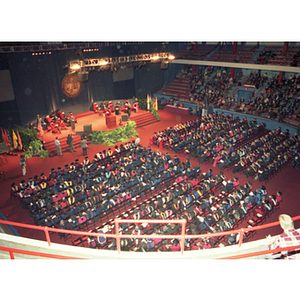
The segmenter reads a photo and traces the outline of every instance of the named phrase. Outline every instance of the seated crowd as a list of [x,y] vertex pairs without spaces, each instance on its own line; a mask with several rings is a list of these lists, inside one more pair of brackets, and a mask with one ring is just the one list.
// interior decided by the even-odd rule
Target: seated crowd
[[261,94],[251,99],[247,103],[243,98],[238,102],[235,107],[235,111],[248,113],[251,114],[266,114],[268,117],[273,119],[278,117],[279,121],[281,121],[287,116],[293,116],[298,118],[300,112],[298,102],[299,104],[299,100],[296,96],[300,89],[300,76],[296,77],[295,75],[291,77],[287,78],[282,78],[281,83],[278,83],[278,75],[274,75],[267,83],[266,87],[262,90]]
[[[211,173],[204,173],[198,177],[198,182],[190,183],[196,179],[191,180],[187,178],[175,183],[152,198],[137,206],[133,209],[123,214],[122,217],[132,219],[159,219],[163,220],[182,219],[186,219],[187,234],[201,234],[221,232],[235,229],[253,210],[254,216],[253,220],[252,227],[255,222],[259,223],[281,203],[281,194],[279,191],[277,196],[268,196],[264,186],[252,192],[252,184],[250,181],[243,186],[238,187],[239,183],[235,184],[233,179],[226,182],[224,174],[221,172],[215,176]],[[121,249],[127,251],[180,251],[179,239],[146,238],[135,239],[131,238],[123,238],[121,241]],[[147,223],[125,224],[121,223],[119,230],[120,234],[159,234],[168,235],[181,234],[181,224],[157,224]],[[200,250],[220,246],[236,244],[238,241],[238,236],[230,236],[208,237],[200,239],[185,239],[185,250]],[[100,238],[87,238],[80,240],[84,245],[92,248],[105,249],[116,249],[116,243],[114,238],[98,237]],[[108,223],[90,232],[111,233],[115,233],[115,227],[113,221]],[[245,238],[251,234],[246,233]],[[262,210],[266,207],[266,211]]]
[[27,183],[23,180],[17,185],[12,183],[11,196],[19,200],[22,207],[28,209],[36,224],[44,226],[72,229],[85,228],[80,225],[89,221],[101,218],[122,207],[130,207],[142,196],[173,179],[186,172],[190,175],[200,171],[200,167],[192,168],[190,162],[183,163],[177,158],[172,159],[168,154],[152,151],[150,147],[147,149],[137,145],[133,141],[120,147],[116,146],[114,151],[110,150],[99,152],[90,163],[87,156],[81,164],[77,159],[70,166],[66,165],[64,169],[52,169],[49,175],[42,174],[29,179]]
[[233,118],[232,115],[226,117],[223,113],[219,114],[216,112],[200,118],[195,121],[182,123],[179,124],[157,133],[155,132],[153,136],[150,140],[150,144],[155,144],[160,148],[167,148],[176,152],[182,151],[192,157],[198,157],[199,162],[202,163],[207,159],[213,157],[214,162],[216,163],[221,159],[220,154],[225,153],[231,155],[235,146],[245,141],[251,136],[263,131],[265,127],[264,123],[257,124],[256,118],[252,121],[248,122],[246,118],[240,120],[239,117]]
[[233,167],[233,173],[243,172],[248,177],[250,176],[260,180],[267,180],[278,171],[281,167],[298,154],[300,149],[297,134],[290,136],[289,131],[281,132],[281,128],[268,132],[265,128],[265,122],[257,124],[256,119],[248,122],[245,117],[242,121],[238,117],[234,119],[230,116],[225,117],[224,113],[214,113],[192,122],[181,123],[160,132],[155,132],[153,136],[150,140],[150,144],[155,144],[160,148],[167,148],[175,152],[182,151],[192,157],[197,157],[200,164],[209,159],[214,167],[218,166],[221,169]]
[[189,92],[189,102],[198,103],[202,106],[206,103],[209,103],[215,107],[250,114],[261,115],[273,119],[278,119],[279,121],[290,122],[290,118],[297,121],[300,121],[300,110],[298,93],[300,89],[300,76],[291,75],[287,78],[275,75],[268,81],[268,74],[260,75],[260,72],[251,72],[248,76],[243,79],[243,84],[255,85],[256,90],[262,88],[262,91],[254,97],[252,97],[247,102],[243,97],[237,101],[228,92],[231,87],[237,82],[241,85],[239,81],[243,76],[242,72],[231,77],[230,69],[224,69],[222,72],[218,69],[214,74],[212,68],[200,68],[195,74],[191,75],[191,67],[186,67],[186,76],[190,76],[190,83],[188,88]]
[[126,99],[122,107],[120,101],[115,102],[115,105],[111,100],[107,102],[106,101],[102,101],[100,105],[96,102],[93,103],[93,110],[101,115],[104,114],[109,115],[113,113],[117,114],[118,116],[121,112],[128,113],[128,110],[133,110],[131,111],[138,112],[139,110],[138,100],[136,97],[132,106],[128,99]]
[[[238,177],[226,181],[222,171],[214,177],[211,170],[207,173],[201,173],[200,164],[193,168],[188,157],[184,164],[175,154],[173,159],[169,154],[144,148],[133,141],[114,149],[97,153],[91,163],[87,156],[82,163],[77,160],[61,169],[52,169],[48,176],[43,175],[31,177],[26,184],[24,180],[18,185],[12,184],[11,195],[20,201],[21,206],[28,209],[36,224],[64,229],[87,230],[90,223],[94,228],[91,232],[109,233],[114,231],[113,217],[117,215],[127,218],[139,219],[143,218],[160,219],[187,219],[187,234],[219,232],[235,228],[256,205],[261,205],[261,199],[268,213],[274,208],[277,200],[272,197],[265,201],[260,190],[251,193],[252,185],[251,181],[239,187]],[[158,133],[152,142],[160,144],[159,137],[172,150],[169,143],[169,138],[192,136],[196,141],[199,135],[200,146],[205,146],[215,139],[214,133],[218,132],[220,137],[219,144],[238,135],[247,140],[248,135],[241,134],[255,128],[254,133],[264,128],[264,125],[257,124],[255,120],[248,123],[246,119],[241,120],[220,114],[214,113],[197,120],[179,124]],[[178,240],[144,239],[122,239],[122,250],[149,251],[156,249],[171,251],[181,250]],[[180,225],[120,224],[121,232],[134,234],[143,233],[157,234],[180,233]],[[185,240],[186,249],[203,249],[234,243],[234,237],[230,236],[226,238],[208,238],[197,240]],[[86,246],[104,249],[116,249],[115,240],[104,237],[95,238],[81,237],[73,240],[74,245],[80,242]],[[269,134],[279,140],[289,140],[288,134],[279,132]],[[264,209],[258,208],[254,217],[264,216]],[[208,146],[221,153],[217,143]],[[225,147],[232,148],[239,142],[238,138],[233,144]],[[190,154],[187,150],[186,146],[181,149]],[[217,157],[212,155],[214,164]]]

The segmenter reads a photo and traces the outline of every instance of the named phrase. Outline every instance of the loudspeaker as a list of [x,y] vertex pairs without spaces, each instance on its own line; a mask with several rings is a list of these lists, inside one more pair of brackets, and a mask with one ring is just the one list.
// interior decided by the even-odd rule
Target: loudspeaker
[[87,72],[78,72],[77,80],[80,81],[87,81],[88,79],[88,77],[89,73]]
[[161,61],[161,69],[165,69],[164,70],[168,68],[168,62],[166,61]]
[[92,124],[85,124],[83,127],[83,131],[87,131],[88,134],[92,132]]
[[128,115],[126,114],[122,114],[122,121],[128,121]]

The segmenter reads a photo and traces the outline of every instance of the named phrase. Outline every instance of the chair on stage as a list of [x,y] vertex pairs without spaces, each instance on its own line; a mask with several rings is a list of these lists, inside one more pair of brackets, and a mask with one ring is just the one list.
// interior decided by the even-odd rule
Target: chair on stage
[[132,107],[132,110],[136,113],[138,113],[139,109],[139,107],[138,103],[134,103]]

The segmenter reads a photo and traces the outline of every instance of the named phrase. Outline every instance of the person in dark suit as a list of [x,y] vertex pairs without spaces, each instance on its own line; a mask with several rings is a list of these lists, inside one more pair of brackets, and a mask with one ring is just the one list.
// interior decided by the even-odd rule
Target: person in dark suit
[[80,143],[80,145],[83,151],[83,155],[86,156],[87,154],[87,150],[88,146],[87,141],[83,136]]

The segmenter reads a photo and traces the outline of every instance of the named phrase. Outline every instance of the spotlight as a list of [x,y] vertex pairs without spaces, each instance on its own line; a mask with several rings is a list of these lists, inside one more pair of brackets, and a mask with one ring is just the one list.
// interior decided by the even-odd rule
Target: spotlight
[[153,61],[157,61],[159,58],[159,56],[153,56],[152,59]]
[[80,62],[72,62],[74,63],[70,63],[70,68],[72,71],[76,71],[81,69],[81,67],[79,63]]
[[109,63],[107,61],[103,60],[101,60],[99,64],[102,66],[106,65]]

